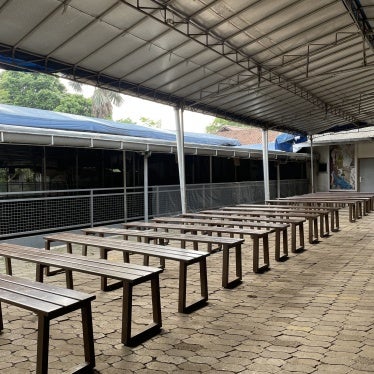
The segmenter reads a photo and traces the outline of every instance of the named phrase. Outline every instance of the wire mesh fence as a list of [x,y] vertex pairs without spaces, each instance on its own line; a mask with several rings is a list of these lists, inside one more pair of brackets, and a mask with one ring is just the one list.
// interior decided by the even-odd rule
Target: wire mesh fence
[[[143,187],[133,187],[129,188],[70,190],[62,190],[31,192],[0,193],[0,238],[4,238],[41,233],[56,230],[64,230],[90,226],[115,223],[129,220],[144,219],[144,192]],[[186,189],[187,205],[188,211],[193,211],[243,203],[259,203],[264,201],[263,181],[258,181],[247,182],[208,184],[188,185]],[[181,213],[180,193],[178,184],[170,186],[153,186],[148,188],[148,212],[149,216],[173,215]],[[308,192],[309,185],[307,180],[285,180],[280,183],[280,197],[291,196]],[[278,187],[276,181],[270,181],[270,193],[271,199],[277,197]]]

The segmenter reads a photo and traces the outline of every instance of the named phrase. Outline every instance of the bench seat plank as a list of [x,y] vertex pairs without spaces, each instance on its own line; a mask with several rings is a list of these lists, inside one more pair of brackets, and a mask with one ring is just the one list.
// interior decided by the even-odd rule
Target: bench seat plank
[[[44,270],[47,266],[53,266],[64,269],[66,276],[67,288],[73,288],[72,271],[76,271],[97,276],[111,278],[119,280],[123,288],[122,334],[121,341],[126,345],[132,346],[138,344],[160,332],[162,326],[159,281],[159,274],[164,270],[153,267],[148,267],[132,264],[120,264],[100,259],[93,259],[82,256],[70,254],[61,254],[49,251],[2,242],[0,245],[0,256],[5,257],[5,262],[7,274],[12,275],[11,259],[14,259],[31,262],[36,264],[36,280],[42,283]],[[132,287],[150,280],[151,286],[151,290],[153,322],[148,325],[144,330],[134,335],[131,335],[132,318]]]
[[[178,311],[182,313],[188,313],[206,304],[208,299],[208,293],[206,259],[209,253],[183,249],[167,246],[147,244],[148,243],[132,242],[109,238],[100,238],[91,236],[69,233],[59,233],[45,236],[45,249],[50,250],[50,246],[52,242],[62,242],[68,245],[76,244],[84,246],[90,246],[99,248],[101,257],[107,259],[107,254],[109,250],[115,250],[127,253],[136,253],[145,256],[146,265],[148,265],[148,260],[149,256],[161,258],[164,260],[173,260],[179,262],[181,271],[187,271],[187,267],[197,262],[200,267],[200,277],[201,299],[187,306],[186,301],[187,280],[180,277],[179,292]],[[105,278],[102,284],[102,290],[106,288]]]
[[[50,321],[54,318],[64,315],[72,311],[80,309],[82,317],[83,343],[84,347],[85,362],[72,371],[75,373],[86,371],[92,371],[95,365],[94,344],[92,322],[91,302],[96,296],[45,284],[11,276],[0,274],[0,302],[4,302],[33,312],[37,314],[38,319],[37,357],[36,374],[46,374],[48,370],[49,337]],[[4,328],[1,304],[0,306],[0,331]]]
[[[276,215],[281,216],[285,214],[289,217],[304,217],[308,220],[310,224],[313,223],[313,225],[318,225],[317,220],[319,217],[320,221],[320,225],[319,234],[321,238],[326,237],[330,235],[329,228],[329,211],[320,209],[318,210],[303,209],[303,210],[291,207],[282,208],[277,206],[267,205],[257,205],[257,207],[248,206],[244,204],[233,207],[222,207],[219,211],[231,212],[231,214],[248,214],[256,213],[260,214],[265,213],[273,213]],[[316,241],[318,241],[318,228],[315,234]]]
[[[277,230],[273,229],[246,229],[231,227],[223,227],[225,224],[220,225],[219,223],[215,223],[215,225],[203,225],[175,224],[153,222],[133,221],[134,222],[123,223],[122,225],[127,228],[144,229],[152,228],[155,230],[178,230],[183,233],[188,232],[195,233],[199,231],[203,233],[209,233],[211,236],[214,232],[219,235],[223,233],[228,233],[231,235],[237,234],[241,237],[244,235],[249,235],[253,242],[253,271],[256,273],[263,272],[269,269],[270,260],[269,259],[269,254],[268,235]],[[259,260],[259,244],[261,238],[263,242],[263,252],[264,264],[260,267]],[[228,257],[224,253],[224,260]],[[237,271],[240,264],[237,264]],[[225,264],[223,264],[225,270],[226,269]]]
[[[102,226],[81,230],[87,235],[98,235],[102,237],[106,235],[120,235],[126,240],[130,237],[135,237],[139,240],[143,239],[149,244],[150,240],[158,240],[163,247],[171,240],[179,240],[183,249],[183,253],[192,253],[186,250],[186,242],[192,242],[196,252],[198,249],[198,243],[204,243],[208,244],[208,252],[212,253],[222,249],[223,253],[222,272],[222,287],[227,288],[231,288],[239,284],[242,279],[242,272],[241,249],[244,239],[221,237],[204,235],[182,234],[166,232],[162,232],[155,230],[137,230],[121,229]],[[229,281],[229,264],[228,259],[229,253],[231,248],[235,248],[235,255],[236,259],[235,263],[236,267],[235,271],[236,277],[233,281]],[[163,250],[156,246],[152,246],[153,253],[151,255],[160,257],[161,262],[161,266],[165,266],[165,260],[167,257],[162,255]],[[149,246],[145,247],[137,243],[136,246],[137,250],[145,248],[149,250]],[[149,254],[144,251],[145,263],[147,266]],[[211,248],[213,244],[219,245],[217,249],[213,250]],[[87,254],[87,245],[84,245],[83,252]],[[132,244],[130,252],[134,252],[134,244]],[[175,252],[180,250],[174,247],[171,251]],[[129,261],[128,255],[125,259]],[[119,249],[124,250],[124,248]]]

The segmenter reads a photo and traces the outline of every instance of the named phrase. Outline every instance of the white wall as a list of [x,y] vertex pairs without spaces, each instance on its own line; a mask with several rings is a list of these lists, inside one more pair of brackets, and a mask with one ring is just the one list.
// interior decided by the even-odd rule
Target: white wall
[[357,153],[358,158],[374,158],[374,142],[366,142],[364,143],[360,143],[358,144]]

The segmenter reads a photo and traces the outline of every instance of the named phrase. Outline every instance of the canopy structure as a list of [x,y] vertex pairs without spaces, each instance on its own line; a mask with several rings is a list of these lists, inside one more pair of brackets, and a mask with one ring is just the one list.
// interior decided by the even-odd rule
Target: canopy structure
[[0,65],[7,68],[60,74],[75,80],[187,109],[269,129],[310,135],[330,131],[374,125],[374,6],[371,0],[195,0],[0,0]]

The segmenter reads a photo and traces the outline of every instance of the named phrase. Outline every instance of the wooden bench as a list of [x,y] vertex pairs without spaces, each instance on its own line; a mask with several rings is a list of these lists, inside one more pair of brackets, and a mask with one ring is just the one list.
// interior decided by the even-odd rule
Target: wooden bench
[[235,212],[251,212],[256,211],[260,212],[264,211],[266,212],[287,213],[291,213],[296,214],[300,217],[299,213],[303,215],[308,219],[308,214],[318,214],[320,221],[320,228],[319,233],[321,238],[326,237],[330,235],[329,226],[329,218],[330,210],[324,209],[320,207],[314,209],[300,208],[296,208],[289,206],[284,207],[277,205],[270,205],[248,204],[241,204],[236,206],[230,207],[223,207],[219,210],[229,210]]
[[312,193],[296,196],[294,197],[313,198],[324,200],[328,199],[341,200],[349,200],[353,201],[356,200],[360,200],[361,208],[364,208],[364,210],[360,212],[365,215],[374,209],[374,192],[371,193],[367,192],[358,192],[343,190],[335,190],[332,192],[320,192]]
[[281,201],[297,202],[316,206],[343,206],[348,205],[349,211],[349,221],[354,222],[358,219],[362,217],[363,211],[363,207],[364,201],[357,199],[346,199],[343,197],[338,197],[334,198],[330,196],[328,197],[310,197],[294,196],[296,197],[284,198],[278,199]]
[[[131,252],[145,256],[145,265],[148,266],[150,256],[166,260],[171,260],[179,262],[179,289],[178,312],[183,313],[189,313],[202,307],[207,304],[208,296],[207,270],[206,259],[209,253],[165,246],[119,240],[117,239],[97,237],[68,233],[59,233],[45,236],[45,249],[50,251],[51,242],[59,242],[66,243],[68,253],[72,253],[72,244],[95,247],[100,249],[100,257],[107,260],[108,251],[113,250],[120,251],[127,255]],[[187,279],[187,268],[193,264],[199,264],[200,272],[200,279],[201,299],[187,306],[186,303]],[[107,289],[106,278],[102,278],[102,290]],[[128,261],[128,256],[125,256],[123,260]]]
[[[199,224],[211,226],[226,227],[234,227],[236,226],[240,229],[246,228],[257,234],[259,229],[271,230],[271,233],[275,231],[275,261],[285,261],[288,257],[288,236],[287,232],[288,224],[276,224],[275,222],[262,224],[255,222],[251,225],[243,225],[233,224],[229,225],[221,220],[209,221],[201,219],[189,218],[189,214],[187,213],[178,217],[156,217],[152,219],[153,222],[162,223],[182,223],[188,226]],[[283,256],[280,255],[280,250],[281,234],[283,234]],[[240,238],[244,238],[244,232],[238,232]],[[205,230],[204,233],[213,234],[210,232]],[[246,235],[250,235],[250,231],[247,231]],[[218,236],[222,234],[222,232],[217,232]],[[233,233],[231,231],[230,236],[233,237]]]
[[[160,245],[166,245],[171,240],[180,241],[182,249],[186,249],[186,242],[192,242],[194,251],[198,251],[198,243],[203,243],[208,244],[208,249],[209,253],[218,252],[221,248],[223,253],[222,276],[222,286],[225,288],[231,288],[239,284],[242,279],[242,267],[241,256],[243,239],[202,235],[185,234],[155,231],[156,230],[135,230],[115,228],[105,227],[99,227],[83,229],[81,230],[87,235],[96,235],[103,237],[106,235],[121,235],[125,241],[130,237],[135,237],[140,243],[143,238],[146,244],[153,240],[157,240]],[[229,281],[229,254],[232,247],[235,251],[236,275],[236,279]],[[165,258],[160,256],[161,266],[165,267]],[[87,246],[83,246],[82,250],[84,255],[87,255]],[[126,252],[126,256],[125,261],[129,262],[129,252]],[[218,245],[216,249],[211,249],[211,245]],[[148,264],[148,255],[145,255],[146,264]]]
[[[231,227],[222,227],[225,225],[220,225],[216,221],[214,226],[204,226],[183,224],[163,223],[151,222],[135,221],[133,222],[123,223],[122,226],[129,228],[142,229],[167,230],[177,230],[183,233],[189,233],[197,234],[197,232],[212,234],[215,233],[219,235],[223,233],[232,235],[237,234],[241,237],[244,235],[249,235],[253,242],[253,272],[258,273],[263,272],[269,269],[270,262],[269,255],[269,244],[268,235],[276,230],[272,229],[266,230],[249,230]],[[263,248],[263,256],[264,264],[260,267],[260,260],[259,251],[261,238],[262,238]],[[239,263],[236,264],[237,272],[241,264],[241,258]],[[240,259],[237,256],[237,261]]]
[[[134,346],[159,333],[162,327],[161,310],[159,279],[159,274],[164,270],[157,268],[148,267],[132,264],[119,264],[100,259],[92,259],[87,257],[70,254],[62,254],[35,248],[17,245],[4,242],[0,244],[0,256],[5,257],[5,265],[7,274],[12,275],[12,270],[11,259],[14,259],[31,262],[36,264],[36,281],[43,282],[44,267],[53,266],[64,269],[66,276],[66,283],[68,288],[73,289],[73,279],[72,272],[76,271],[102,277],[112,278],[120,281],[123,288],[122,331],[121,342],[129,346]],[[148,281],[151,283],[151,293],[153,322],[138,333],[132,336],[131,334],[132,326],[132,303],[133,287]]]
[[[91,301],[95,299],[95,295],[90,295],[80,292],[15,277],[8,275],[0,275],[0,302],[7,303],[28,310],[37,314],[38,319],[36,374],[48,374],[49,337],[50,327],[50,321],[55,318],[62,316],[79,309],[81,310],[85,363],[74,369],[74,373],[81,373],[85,371],[92,371],[95,365],[94,344],[92,322]],[[0,332],[4,328],[1,304],[0,304]]]
[[[290,202],[285,201],[287,200],[267,200],[266,203],[271,205],[275,205],[282,208],[291,207],[295,209],[302,210],[318,210],[322,209],[330,212],[330,227],[332,232],[339,231],[340,227],[339,211],[342,207],[334,206],[316,206],[300,203],[301,204]],[[238,206],[247,206],[243,204]]]
[[269,217],[290,218],[297,217],[307,219],[308,223],[308,235],[309,243],[312,244],[319,242],[319,235],[318,222],[319,214],[307,213],[297,213],[287,212],[281,213],[261,210],[255,211],[248,211],[246,212],[242,211],[238,211],[210,210],[206,210],[199,213],[208,216],[212,218],[223,218],[233,220],[244,220],[248,217],[258,217],[259,220],[263,217]]
[[[218,225],[228,227],[237,227],[241,229],[245,228],[262,227],[275,231],[276,236],[275,245],[275,257],[276,261],[284,261],[288,256],[288,249],[287,228],[291,225],[291,251],[294,253],[304,251],[304,226],[305,218],[298,219],[288,218],[264,217],[256,215],[252,217],[248,215],[234,216],[230,214],[224,214],[225,212],[218,209],[215,214],[199,213],[186,213],[178,217],[172,217],[168,218],[158,217],[154,219],[163,222],[175,222],[195,224],[200,224],[212,226]],[[280,232],[283,232],[283,256],[280,256]],[[299,228],[299,245],[297,248],[297,228]]]

